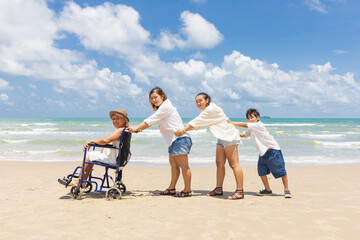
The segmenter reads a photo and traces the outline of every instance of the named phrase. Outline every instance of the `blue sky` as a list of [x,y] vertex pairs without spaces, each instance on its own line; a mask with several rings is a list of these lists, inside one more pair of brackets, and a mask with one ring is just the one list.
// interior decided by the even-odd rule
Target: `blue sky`
[[229,117],[243,117],[248,108],[257,107],[261,114],[273,117],[360,117],[360,2],[355,0],[259,0],[255,1],[235,0],[231,1],[199,0],[159,1],[137,0],[117,1],[5,0],[0,2],[0,117],[107,117],[108,111],[119,108],[126,109],[131,117],[145,117],[152,113],[147,101],[149,90],[156,86],[162,87],[182,117],[195,117],[199,112],[194,103],[194,97],[199,92],[208,92],[215,103],[221,106]]

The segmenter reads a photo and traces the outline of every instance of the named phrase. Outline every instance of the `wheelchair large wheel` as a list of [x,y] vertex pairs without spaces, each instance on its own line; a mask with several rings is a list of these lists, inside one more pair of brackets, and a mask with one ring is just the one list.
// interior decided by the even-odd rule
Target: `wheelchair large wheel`
[[81,194],[80,185],[76,185],[78,186],[73,186],[70,191],[72,198],[75,199],[79,200],[81,198]]
[[106,193],[106,199],[108,200],[117,199],[121,199],[122,192],[121,194],[121,191],[117,188],[113,187],[109,189]]
[[90,193],[92,189],[92,184],[89,182],[88,181],[83,189],[84,193]]
[[122,192],[120,193],[125,193],[126,191],[126,186],[122,183],[121,182],[118,186],[118,189]]

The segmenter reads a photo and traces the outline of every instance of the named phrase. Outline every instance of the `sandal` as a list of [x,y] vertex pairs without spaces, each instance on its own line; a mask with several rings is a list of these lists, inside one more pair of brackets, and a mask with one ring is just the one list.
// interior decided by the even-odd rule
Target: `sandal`
[[176,189],[174,188],[172,189],[167,189],[161,192],[160,191],[160,195],[175,195],[176,193]]
[[229,201],[230,200],[243,199],[244,197],[244,192],[242,188],[241,190],[237,190],[230,196],[228,196]]
[[174,197],[191,197],[192,196],[192,192],[190,191],[188,192],[182,191],[179,193],[174,195]]
[[[223,192],[222,187],[217,187],[209,193],[208,192],[207,196],[212,196],[223,195]],[[220,189],[220,192],[216,190]]]

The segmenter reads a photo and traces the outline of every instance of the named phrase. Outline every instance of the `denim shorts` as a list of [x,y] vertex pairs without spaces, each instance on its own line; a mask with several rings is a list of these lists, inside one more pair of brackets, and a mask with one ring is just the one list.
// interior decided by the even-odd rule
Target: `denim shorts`
[[269,149],[263,156],[259,156],[258,163],[258,172],[259,176],[263,176],[267,175],[271,173],[276,178],[282,177],[287,175],[287,173],[285,169],[285,164],[283,156],[281,150],[279,150]]
[[190,152],[192,144],[192,141],[190,137],[180,137],[182,138],[177,138],[168,149],[168,154],[169,152],[172,156],[181,155],[188,155]]
[[219,139],[218,140],[218,141],[216,145],[218,146],[222,146],[224,148],[229,147],[227,146],[238,145],[240,142],[240,140],[227,141]]

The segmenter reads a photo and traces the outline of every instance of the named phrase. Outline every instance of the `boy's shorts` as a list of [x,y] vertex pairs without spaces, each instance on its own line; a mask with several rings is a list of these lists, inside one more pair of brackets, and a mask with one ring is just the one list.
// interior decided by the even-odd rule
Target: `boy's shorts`
[[259,176],[263,176],[267,175],[271,173],[276,178],[282,177],[287,175],[285,168],[285,164],[281,150],[279,150],[269,149],[263,156],[259,156],[258,163],[258,172]]
[[183,155],[188,155],[190,152],[192,145],[192,141],[190,137],[180,137],[182,138],[177,138],[168,149],[168,154],[169,152],[172,156]]

